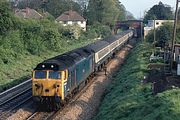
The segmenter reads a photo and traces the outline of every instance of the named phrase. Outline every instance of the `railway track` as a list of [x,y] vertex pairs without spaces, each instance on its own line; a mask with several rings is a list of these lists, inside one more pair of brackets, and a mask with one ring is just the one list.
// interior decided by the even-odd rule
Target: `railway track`
[[11,98],[3,103],[3,104],[0,105],[0,114],[1,118],[0,119],[4,120],[5,119],[9,117],[14,113],[16,109],[20,108],[20,106],[28,102],[29,100],[29,102],[32,101],[31,90],[28,90],[24,92],[15,97]]
[[28,88],[31,88],[32,83],[31,85],[31,79],[28,80],[18,85],[13,87],[13,88],[7,90],[1,93],[0,94],[0,103],[2,103],[8,99],[12,98],[12,97],[17,95]]
[[0,120],[2,120],[6,119],[12,115],[18,108],[24,104],[29,102],[32,101],[31,88],[30,80],[27,81],[4,92],[0,94]]
[[51,118],[51,116],[52,116],[57,112],[36,112],[34,113],[25,120],[49,120],[47,119]]
[[93,77],[90,81],[89,79],[88,85],[87,83],[86,86],[83,87],[79,92],[80,93],[78,93],[71,99],[69,99],[71,100],[66,103],[68,104],[66,104],[58,110],[53,112],[35,112],[25,120],[50,120],[54,119],[57,115],[62,114],[67,111],[69,105],[70,106],[75,101],[87,90],[89,86],[91,86],[94,81],[93,79],[94,79]]

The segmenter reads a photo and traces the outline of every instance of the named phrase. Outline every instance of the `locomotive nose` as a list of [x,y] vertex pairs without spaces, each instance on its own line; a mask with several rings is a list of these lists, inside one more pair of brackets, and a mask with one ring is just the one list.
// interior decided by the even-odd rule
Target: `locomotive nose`
[[61,96],[61,88],[62,90],[61,86],[61,82],[60,84],[61,81],[58,81],[58,82],[54,80],[45,80],[47,81],[42,80],[38,80],[35,82],[34,80],[33,89],[33,95],[36,96],[54,96],[56,94],[59,96]]

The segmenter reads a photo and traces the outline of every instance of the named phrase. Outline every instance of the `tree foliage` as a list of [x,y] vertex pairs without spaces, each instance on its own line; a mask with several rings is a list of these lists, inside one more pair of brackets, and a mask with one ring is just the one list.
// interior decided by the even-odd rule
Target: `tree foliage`
[[[156,30],[156,43],[153,44],[156,44],[157,47],[162,47],[163,48],[167,45],[172,44],[170,42],[172,39],[172,34],[173,28],[172,24],[168,23],[169,24],[164,24],[166,25],[162,26]],[[148,33],[147,40],[152,43],[155,41],[153,41],[154,39],[153,31],[149,34]]]
[[166,20],[173,19],[173,15],[172,8],[168,5],[166,5],[161,2],[160,1],[158,5],[154,5],[147,13],[144,18],[144,22],[147,22],[147,20],[151,20],[155,19],[162,20]]
[[123,6],[122,6],[118,0],[89,0],[89,2],[87,10],[87,16],[90,24],[96,23],[98,22],[104,24],[102,25],[107,25],[111,28],[112,28],[117,20],[121,20],[125,19],[125,10]]
[[53,15],[55,17],[57,17],[61,15],[62,13],[71,9],[78,12],[79,13],[81,13],[81,9],[79,5],[80,4],[76,4],[78,3],[71,1],[73,0],[52,0],[48,1],[46,5],[47,11]]
[[0,35],[6,34],[11,28],[12,30],[13,24],[13,20],[11,14],[10,8],[10,4],[4,0],[1,0],[0,3],[0,26],[1,24],[0,29]]
[[129,20],[135,20],[135,19],[132,13],[128,11],[126,11],[126,19]]
[[76,2],[80,5],[81,9],[81,15],[85,17],[87,16],[87,8],[89,0],[73,0]]
[[48,12],[56,18],[62,14],[62,13],[71,9],[76,11],[80,13],[81,13],[81,7],[78,3],[71,0],[22,0],[24,1],[20,1],[18,5],[18,7],[22,9],[23,8],[29,7],[33,9],[35,9],[39,11],[46,11]]
[[88,20],[90,24],[96,23],[97,22],[101,22],[102,18],[101,20],[102,17],[102,14],[101,14],[103,10],[102,3],[103,5],[102,0],[89,0],[89,2],[87,10],[88,11],[87,14]]

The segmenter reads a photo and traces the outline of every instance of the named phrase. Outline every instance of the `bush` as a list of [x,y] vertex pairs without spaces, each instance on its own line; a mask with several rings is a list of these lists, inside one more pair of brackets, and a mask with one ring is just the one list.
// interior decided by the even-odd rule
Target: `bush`
[[0,50],[0,54],[1,58],[0,56],[1,61],[0,59],[1,63],[5,64],[12,63],[15,59],[16,57],[17,59],[17,55],[18,56],[16,52],[15,52],[11,49],[9,49],[3,48],[1,45]]
[[[171,43],[172,33],[173,29],[172,31],[172,25],[170,24],[164,24],[166,25],[159,27],[161,28],[156,29],[156,43],[154,43],[156,46],[157,47],[161,47],[163,48],[167,45],[171,44],[170,41]],[[147,35],[146,39],[147,41],[152,43],[154,42],[154,34],[153,30]]]
[[89,38],[91,38],[95,36],[96,38],[101,37],[99,38],[104,38],[110,35],[111,35],[111,31],[109,27],[101,24],[100,23],[96,23],[91,26],[88,26],[88,31],[86,36]]
[[8,33],[13,27],[14,26],[13,21],[13,16],[11,14],[10,5],[7,1],[3,0],[1,0],[0,3],[0,26],[1,24],[0,31],[0,35],[4,35]]
[[36,24],[34,24],[24,27],[21,33],[21,34],[23,41],[25,49],[29,52],[34,55],[36,54],[40,54],[40,52],[44,50],[44,45],[42,41],[41,35],[42,33],[42,29],[40,25]]
[[43,33],[43,34],[42,38],[45,43],[45,45],[48,49],[52,50],[57,51],[61,49],[61,41],[60,36],[57,30],[53,29],[47,29],[49,30],[45,30]]
[[70,25],[66,26],[62,26],[62,24],[58,29],[59,33],[66,37],[71,39],[75,39],[78,40],[81,35],[82,31],[83,30],[79,27],[80,26],[76,24],[72,26]]

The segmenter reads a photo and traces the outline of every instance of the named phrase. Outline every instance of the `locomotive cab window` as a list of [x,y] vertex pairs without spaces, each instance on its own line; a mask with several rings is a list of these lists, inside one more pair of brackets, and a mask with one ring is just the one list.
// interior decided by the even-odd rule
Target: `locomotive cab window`
[[47,74],[47,72],[45,71],[35,71],[34,78],[37,79],[45,79]]
[[49,71],[49,75],[48,78],[51,79],[61,79],[61,75],[60,72],[56,71]]

